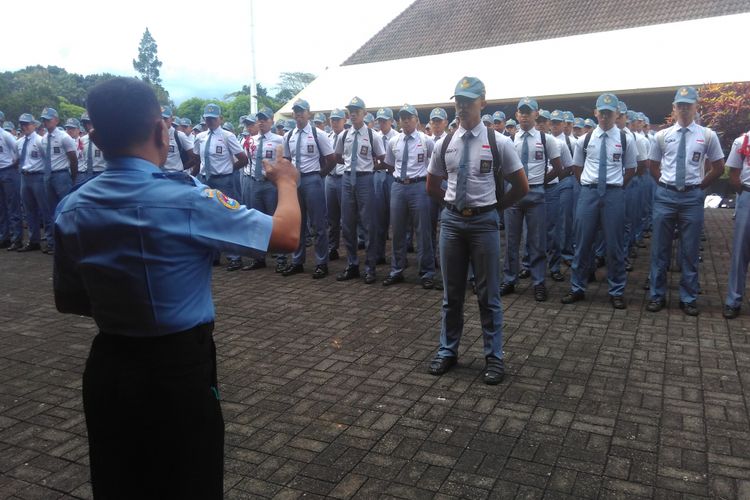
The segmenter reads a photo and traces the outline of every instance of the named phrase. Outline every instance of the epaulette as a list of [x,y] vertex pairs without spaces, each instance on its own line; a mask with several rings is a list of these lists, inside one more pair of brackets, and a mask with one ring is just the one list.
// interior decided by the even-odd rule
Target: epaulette
[[193,186],[197,186],[195,179],[184,171],[178,172],[156,172],[152,173],[154,178],[160,178],[169,179],[178,182]]

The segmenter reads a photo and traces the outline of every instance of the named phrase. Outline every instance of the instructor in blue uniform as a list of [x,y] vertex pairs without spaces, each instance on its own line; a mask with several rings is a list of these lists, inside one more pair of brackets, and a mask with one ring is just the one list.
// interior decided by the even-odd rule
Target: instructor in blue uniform
[[213,337],[214,309],[211,294],[211,264],[216,250],[250,255],[270,249],[293,251],[299,243],[300,217],[296,183],[299,176],[288,161],[279,159],[275,165],[266,164],[265,175],[277,185],[279,200],[274,216],[255,211],[181,173],[176,175],[160,171],[169,151],[168,133],[154,93],[149,86],[135,79],[116,78],[95,86],[88,95],[87,106],[94,129],[89,134],[108,162],[108,169],[64,198],[58,206],[55,218],[54,294],[58,311],[93,317],[98,327],[83,376],[83,400],[88,432],[92,486],[95,498],[222,498],[224,426],[219,402]]

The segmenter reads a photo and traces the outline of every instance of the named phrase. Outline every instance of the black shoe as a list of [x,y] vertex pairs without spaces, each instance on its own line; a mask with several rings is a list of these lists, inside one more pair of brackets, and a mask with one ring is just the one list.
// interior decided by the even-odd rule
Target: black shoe
[[724,318],[729,319],[733,319],[739,316],[740,312],[740,307],[733,307],[726,305],[725,305],[722,313]]
[[639,248],[646,248],[646,244],[641,240],[637,240],[635,243],[635,246]]
[[695,301],[687,303],[680,300],[679,307],[686,315],[693,316],[699,316],[700,312]]
[[628,256],[631,259],[635,259],[638,257],[637,252],[635,247],[632,247],[629,249]]
[[54,255],[54,248],[52,247],[48,247],[41,251],[45,254],[50,255]]
[[336,280],[339,281],[344,281],[359,278],[360,274],[358,266],[349,266],[342,272],[337,275]]
[[290,264],[281,274],[285,277],[291,276],[296,274],[303,273],[304,269],[303,264]]
[[550,273],[550,277],[556,282],[561,282],[565,280],[565,278],[563,274],[559,271],[555,271]]
[[213,266],[216,267],[221,265],[221,262],[220,257],[218,257],[214,259],[212,263]]
[[642,286],[642,289],[645,290],[650,290],[650,279],[651,278],[647,277],[644,282]]
[[596,277],[596,273],[595,270],[592,270],[589,275],[587,281],[589,283],[593,283],[597,281]]
[[311,237],[307,237],[305,243],[306,248],[307,248],[311,247],[313,243],[313,239]]
[[476,283],[474,279],[470,279],[469,282],[471,288],[472,294],[476,295],[477,293]]
[[328,266],[325,264],[320,264],[316,266],[312,276],[313,279],[320,279],[325,278],[328,274]]
[[386,263],[386,259],[383,257],[380,258],[376,260],[376,265],[385,265]]
[[434,281],[430,278],[426,277],[422,277],[421,280],[422,289],[429,290],[434,288]]
[[503,222],[500,222],[499,226],[499,230],[502,231],[506,230],[505,229],[505,226]]
[[389,286],[395,284],[400,283],[404,281],[403,275],[399,273],[400,274],[390,275],[385,278],[382,283],[383,286]]
[[486,359],[486,363],[483,375],[483,382],[488,385],[496,385],[502,382],[504,378],[504,361],[489,355]]
[[261,260],[254,260],[248,265],[243,267],[242,269],[243,271],[254,270],[264,268],[266,267],[266,262]]
[[[504,296],[515,292],[515,287],[514,283],[504,282],[499,287],[500,296]],[[471,286],[475,287],[475,284]]]
[[37,251],[41,250],[41,247],[39,243],[27,243],[27,244],[23,246],[16,251],[20,252],[24,252]]
[[535,300],[539,302],[543,302],[547,300],[547,292],[546,288],[544,284],[539,284],[534,286],[534,296]]
[[626,303],[624,298],[621,294],[616,296],[610,296],[610,301],[614,309],[626,309]]
[[606,262],[605,257],[601,256],[597,256],[595,259],[596,268],[601,268],[605,266],[606,264]]
[[521,279],[526,279],[530,277],[530,271],[527,269],[522,269],[518,274],[518,278]]
[[16,251],[20,250],[23,246],[22,242],[19,240],[12,242],[11,244],[7,249],[7,251]]
[[561,299],[561,303],[566,304],[571,304],[585,299],[585,293],[580,291],[576,292],[571,291],[563,297]]
[[651,236],[651,231],[649,230],[644,230],[643,233],[643,238],[645,239],[649,239]]
[[658,312],[662,310],[666,305],[666,301],[663,299],[653,299],[649,301],[645,309],[650,312]]
[[359,241],[357,247],[359,250],[365,249],[365,245],[366,246],[364,241]]
[[413,245],[408,245],[407,248],[407,253],[414,253],[415,249]]
[[625,264],[625,268],[626,272],[632,272],[634,268],[632,264],[630,262],[626,262]]
[[243,267],[242,260],[240,259],[232,259],[234,260],[229,260],[226,269],[228,271],[235,271],[240,269]]
[[11,246],[11,242],[8,238],[8,240],[4,240],[0,242],[0,249],[6,249]]
[[278,262],[275,268],[275,272],[278,273],[283,273],[286,269],[288,266],[289,265],[285,262]]
[[331,249],[329,252],[329,257],[328,255],[329,261],[334,261],[339,259],[340,258],[339,253],[337,249]]
[[364,283],[367,284],[371,284],[375,283],[376,279],[376,277],[374,273],[365,273],[364,279]]
[[563,258],[563,262],[566,266],[571,267],[572,265],[572,260],[564,259]]
[[430,363],[428,373],[433,374],[431,375],[439,376],[444,374],[457,364],[457,357],[443,357],[436,355]]

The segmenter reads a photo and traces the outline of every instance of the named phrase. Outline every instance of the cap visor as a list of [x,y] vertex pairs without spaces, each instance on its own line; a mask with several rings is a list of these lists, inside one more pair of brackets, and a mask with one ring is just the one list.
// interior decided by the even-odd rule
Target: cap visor
[[456,97],[465,97],[471,99],[476,99],[480,97],[482,95],[471,92],[465,91],[459,91],[450,98],[452,99]]

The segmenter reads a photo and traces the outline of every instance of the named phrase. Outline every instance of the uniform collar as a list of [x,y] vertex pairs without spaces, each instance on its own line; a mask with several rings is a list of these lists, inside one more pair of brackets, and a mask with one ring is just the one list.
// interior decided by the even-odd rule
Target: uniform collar
[[619,137],[619,128],[614,124],[609,130],[605,131],[597,125],[596,129],[594,130],[593,137],[600,138],[602,134],[606,133],[609,138],[614,139]]
[[459,138],[463,138],[465,133],[470,132],[473,137],[479,137],[482,130],[482,128],[488,128],[480,120],[479,124],[469,131],[468,131],[460,124],[457,134]]
[[366,131],[367,127],[367,124],[364,124],[358,129],[353,126],[352,127],[352,131],[359,132],[361,136],[362,134],[363,136]]
[[[307,125],[302,129],[301,130],[307,134],[312,134],[311,126],[311,122],[308,121]],[[300,130],[299,127],[295,127],[295,135]]]
[[674,126],[676,131],[678,131],[683,128],[686,128],[692,132],[696,132],[697,128],[699,127],[695,121],[692,121],[687,127],[683,127],[677,122],[675,122]]
[[126,156],[107,159],[108,170],[125,170],[142,172],[147,173],[158,172],[162,171],[157,166],[150,162],[141,158]]
[[532,137],[540,137],[541,133],[536,127],[532,127],[529,131],[525,131],[521,128],[517,133],[518,137],[523,137],[524,133],[528,132],[529,136]]
[[256,138],[256,136],[259,140],[262,137],[266,139],[271,139],[271,136],[276,134],[271,133],[273,132],[269,130],[268,132],[264,134],[260,133],[252,138]]
[[[419,138],[419,132],[415,127],[415,129],[411,134],[407,134],[411,137],[416,140],[420,139]],[[408,135],[404,133],[403,134],[405,138]]]

